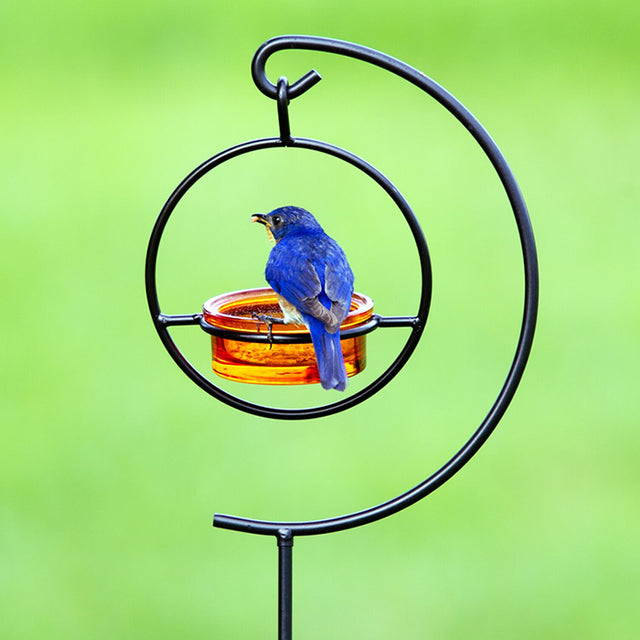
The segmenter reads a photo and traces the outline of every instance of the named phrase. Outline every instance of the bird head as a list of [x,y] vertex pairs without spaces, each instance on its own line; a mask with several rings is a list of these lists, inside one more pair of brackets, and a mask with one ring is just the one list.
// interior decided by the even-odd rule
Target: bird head
[[254,214],[251,219],[252,222],[259,222],[265,226],[270,238],[276,242],[288,235],[301,235],[322,232],[322,228],[311,213],[306,210],[299,207],[291,206],[286,206],[274,210],[267,214]]

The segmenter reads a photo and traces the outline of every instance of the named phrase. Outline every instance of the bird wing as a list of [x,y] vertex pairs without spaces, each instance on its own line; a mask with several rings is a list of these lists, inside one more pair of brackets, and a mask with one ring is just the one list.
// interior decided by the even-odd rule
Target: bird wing
[[342,251],[335,242],[330,241],[329,246],[323,248],[322,257],[305,243],[282,240],[273,249],[265,271],[266,278],[275,291],[296,307],[302,313],[307,314],[321,321],[330,333],[335,333],[346,315],[351,299],[353,276]]
[[[331,301],[331,310],[337,320],[337,329],[347,315],[350,307],[353,290],[353,284],[354,278],[344,253],[336,243],[337,251],[331,261],[326,264],[325,269],[325,290],[327,295]],[[329,327],[329,332],[333,332]]]
[[[321,280],[317,271],[311,260],[304,258],[295,261],[295,267],[287,269],[286,277],[275,277],[275,283],[267,278],[277,292],[290,303],[300,312],[318,319],[327,327],[332,327],[340,324],[332,310],[323,304],[320,299],[323,291]],[[273,270],[270,275],[274,275]]]

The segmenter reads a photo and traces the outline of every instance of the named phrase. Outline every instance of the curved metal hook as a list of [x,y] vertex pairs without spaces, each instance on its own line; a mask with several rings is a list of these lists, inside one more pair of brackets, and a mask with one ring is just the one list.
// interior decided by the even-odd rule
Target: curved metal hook
[[[269,39],[259,47],[254,55],[251,66],[251,71],[254,82],[261,92],[272,99],[277,99],[278,92],[277,85],[271,82],[266,75],[265,66],[269,57],[278,51],[289,49],[311,50],[328,52],[358,59],[389,70],[423,88],[425,83],[441,88],[411,66],[393,57],[367,47],[346,41],[316,36],[294,35],[285,35]],[[312,69],[289,87],[288,94],[290,99],[296,98],[321,80],[321,76],[316,70]],[[450,94],[446,95],[451,98]]]
[[[278,99],[278,86],[270,81],[266,74],[265,67],[267,59],[276,51],[287,48],[310,48],[304,46],[309,39],[326,40],[329,39],[301,36],[281,36],[267,41],[260,46],[254,55],[251,66],[252,77],[256,85],[263,94],[273,99]],[[288,98],[293,99],[305,92],[321,80],[321,75],[313,69],[288,87]]]

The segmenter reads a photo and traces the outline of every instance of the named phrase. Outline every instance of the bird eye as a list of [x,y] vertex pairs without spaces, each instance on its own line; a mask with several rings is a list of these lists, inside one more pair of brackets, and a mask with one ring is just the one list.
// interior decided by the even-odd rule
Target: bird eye
[[280,216],[278,215],[274,215],[272,218],[272,222],[274,226],[276,226],[280,224],[282,220]]

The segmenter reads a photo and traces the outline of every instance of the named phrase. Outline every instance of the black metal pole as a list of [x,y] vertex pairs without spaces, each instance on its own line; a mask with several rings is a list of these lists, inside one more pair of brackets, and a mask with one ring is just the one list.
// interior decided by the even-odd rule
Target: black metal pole
[[279,530],[277,534],[278,554],[278,640],[291,640],[292,636],[292,557],[293,535],[290,529],[283,528]]

